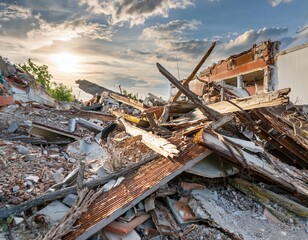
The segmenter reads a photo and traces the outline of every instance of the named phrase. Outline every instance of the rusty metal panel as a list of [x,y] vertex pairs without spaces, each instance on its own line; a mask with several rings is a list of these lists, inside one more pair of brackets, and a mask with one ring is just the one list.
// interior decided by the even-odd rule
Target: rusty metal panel
[[158,189],[161,185],[165,184],[176,176],[201,160],[212,152],[201,146],[196,144],[190,143],[186,148],[181,155],[173,160],[161,157],[143,166],[137,171],[126,179],[120,185],[113,189],[100,195],[89,207],[87,211],[81,217],[76,223],[79,227],[74,231],[65,236],[63,239],[67,240],[80,239],[86,239],[114,220],[126,211],[143,199]]

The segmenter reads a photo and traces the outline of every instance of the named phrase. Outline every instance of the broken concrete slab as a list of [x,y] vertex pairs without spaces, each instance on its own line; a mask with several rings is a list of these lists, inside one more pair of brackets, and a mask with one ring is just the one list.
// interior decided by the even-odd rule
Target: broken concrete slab
[[86,156],[86,160],[100,160],[107,156],[108,156],[108,154],[106,150],[104,148],[94,141],[88,141],[88,139],[83,139],[83,140],[69,144],[66,151],[70,156],[74,156],[74,155],[78,156],[82,155]]
[[14,221],[15,225],[18,225],[22,223],[23,221],[24,223],[24,219],[20,217],[14,217]]
[[31,152],[28,148],[22,145],[16,145],[15,147],[17,151],[21,154],[26,155],[26,154],[30,154]]
[[185,201],[177,201],[171,198],[167,197],[166,199],[169,207],[178,224],[182,225],[191,223],[195,223],[199,221],[199,220],[194,214],[188,205],[188,198],[185,205],[183,202]]
[[133,208],[132,208],[129,210],[124,214],[118,218],[118,219],[122,221],[122,220],[128,222],[133,221],[131,220],[137,216],[135,214]]
[[[207,199],[199,195],[195,195],[189,202],[190,207],[197,217],[201,218],[210,222],[214,222],[218,227],[222,227],[223,229],[227,229],[229,232],[237,237],[237,239],[244,239],[249,238],[248,236],[244,238],[243,238],[242,234],[245,234],[244,230],[243,232],[241,226],[239,226],[236,220],[236,216],[229,215],[222,207],[218,206],[214,200],[212,199]],[[225,216],[229,216],[230,217],[225,217]]]
[[192,190],[191,195],[191,196],[195,196],[198,195],[206,199],[211,199],[215,201],[219,200],[218,199],[218,196],[217,191],[213,191],[209,189],[206,188],[201,190],[199,189]]
[[94,130],[102,132],[104,129],[105,128],[97,124],[90,121],[88,121],[82,118],[78,118],[77,121],[79,123],[84,125],[85,126]]
[[13,133],[18,129],[19,125],[17,122],[12,122],[9,126],[7,130],[8,130],[8,133]]
[[186,172],[200,176],[208,178],[214,178],[225,177],[233,175],[238,173],[239,171],[233,164],[220,158],[219,156],[213,153],[205,158],[203,160],[199,162],[191,168],[186,171]]
[[76,130],[76,119],[75,118],[71,118],[69,121],[68,131],[72,133],[73,132]]
[[103,192],[106,192],[113,188],[117,181],[113,179],[111,180],[102,187],[103,188]]
[[66,205],[70,207],[76,202],[77,197],[78,196],[74,194],[70,194],[64,198],[62,202]]
[[29,175],[31,176],[27,176],[25,179],[25,181],[30,181],[35,183],[39,183],[38,182],[40,178],[39,177],[34,175]]
[[49,217],[52,222],[56,222],[62,219],[66,214],[69,210],[69,208],[58,200],[55,201],[49,204],[45,207],[36,213],[39,214],[43,214]]

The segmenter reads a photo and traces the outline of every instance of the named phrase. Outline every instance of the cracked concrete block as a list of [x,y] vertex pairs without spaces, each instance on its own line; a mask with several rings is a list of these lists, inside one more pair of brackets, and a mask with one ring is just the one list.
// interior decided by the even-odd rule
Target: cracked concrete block
[[36,183],[38,183],[39,179],[39,177],[34,175],[29,175],[31,176],[27,176],[25,179],[25,181],[30,181]]
[[73,194],[70,194],[64,198],[62,202],[68,206],[69,206],[71,207],[75,202],[77,198],[77,195]]
[[15,147],[17,151],[21,154],[25,155],[26,154],[30,154],[31,153],[30,150],[22,145],[16,145]]
[[8,128],[9,129],[7,129],[9,133],[13,133],[18,129],[19,125],[18,123],[14,122],[12,122]]
[[54,222],[61,220],[66,214],[69,210],[69,208],[65,205],[59,201],[57,200],[49,204],[38,212],[38,214],[43,214],[50,217],[50,219]]

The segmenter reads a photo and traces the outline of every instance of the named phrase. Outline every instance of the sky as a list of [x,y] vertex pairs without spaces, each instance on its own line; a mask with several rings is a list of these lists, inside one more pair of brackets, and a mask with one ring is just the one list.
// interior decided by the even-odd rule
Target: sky
[[280,49],[286,49],[308,42],[308,0],[51,0],[19,0],[13,1],[0,0],[0,55],[13,63],[25,63],[29,59],[38,64],[44,64],[48,66],[55,82],[61,82],[72,88],[75,95],[85,100],[89,99],[89,95],[79,90],[76,80],[85,79],[118,92],[118,84],[129,93],[138,94],[138,98],[144,98],[149,92],[168,100],[170,90],[170,84],[159,72],[156,67],[156,61],[161,64],[180,80],[188,77],[213,41],[217,41],[217,45],[209,58],[203,66],[201,70],[212,64],[229,56],[249,49],[252,45],[269,39],[281,42]]

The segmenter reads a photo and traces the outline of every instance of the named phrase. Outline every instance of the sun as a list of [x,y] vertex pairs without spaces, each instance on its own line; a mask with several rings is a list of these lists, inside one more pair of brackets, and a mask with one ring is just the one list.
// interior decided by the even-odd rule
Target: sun
[[58,70],[65,73],[73,73],[77,71],[78,69],[79,57],[76,55],[72,53],[68,52],[63,52],[55,54],[51,57],[53,62],[55,63]]

